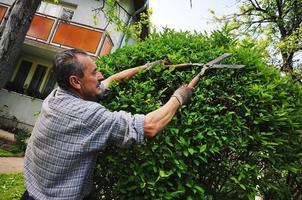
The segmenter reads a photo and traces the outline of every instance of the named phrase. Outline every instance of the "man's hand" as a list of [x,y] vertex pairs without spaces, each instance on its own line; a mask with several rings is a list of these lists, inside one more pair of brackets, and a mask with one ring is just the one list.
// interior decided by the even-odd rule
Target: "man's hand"
[[186,105],[189,101],[192,96],[193,90],[193,88],[189,87],[186,86],[188,85],[184,85],[179,88],[173,93],[172,97],[176,97],[180,104],[181,105]]

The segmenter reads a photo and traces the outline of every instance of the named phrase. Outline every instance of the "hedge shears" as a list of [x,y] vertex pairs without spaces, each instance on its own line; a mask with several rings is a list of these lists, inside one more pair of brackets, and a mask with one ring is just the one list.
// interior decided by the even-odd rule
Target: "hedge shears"
[[223,64],[216,64],[227,58],[231,56],[231,54],[230,53],[226,53],[205,64],[197,63],[187,63],[172,65],[165,65],[165,67],[184,68],[191,66],[193,66],[202,67],[201,71],[192,79],[188,85],[188,87],[195,87],[198,82],[202,76],[208,69],[217,68],[226,68],[239,69],[245,67],[245,65],[241,65]]

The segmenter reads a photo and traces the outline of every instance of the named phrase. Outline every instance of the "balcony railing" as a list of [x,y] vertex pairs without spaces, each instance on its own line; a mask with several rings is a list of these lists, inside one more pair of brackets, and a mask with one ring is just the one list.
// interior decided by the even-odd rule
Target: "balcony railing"
[[[109,54],[113,46],[113,44],[110,37],[104,34],[104,30],[95,28],[90,26],[78,23],[72,22],[67,22],[58,18],[40,13],[36,13],[33,19],[30,27],[25,38],[58,47],[67,48],[80,48],[85,50],[94,56],[100,56]],[[8,5],[0,4],[0,24],[8,8]]]
[[3,19],[5,14],[7,10],[7,7],[3,5],[0,5],[0,24],[2,22],[2,18]]

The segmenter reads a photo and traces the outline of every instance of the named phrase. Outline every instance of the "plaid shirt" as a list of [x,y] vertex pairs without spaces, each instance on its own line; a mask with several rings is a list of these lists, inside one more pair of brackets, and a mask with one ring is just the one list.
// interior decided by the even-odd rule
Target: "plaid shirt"
[[29,140],[25,156],[24,167],[24,172],[26,187],[30,195],[37,200],[78,200],[82,199],[89,194],[91,190],[93,173],[97,155],[97,151],[105,147],[107,143],[112,141],[119,146],[125,146],[135,142],[142,142],[144,138],[144,115],[132,115],[123,111],[115,112],[111,112],[98,103],[83,100],[72,93],[58,88],[53,91],[43,102],[41,112]]

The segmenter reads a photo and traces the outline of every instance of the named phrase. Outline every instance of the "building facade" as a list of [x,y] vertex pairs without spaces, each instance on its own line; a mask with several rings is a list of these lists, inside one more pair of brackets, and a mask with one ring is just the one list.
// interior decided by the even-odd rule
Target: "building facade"
[[[75,48],[80,48],[86,50],[91,56],[95,58],[106,55],[126,44],[125,37],[121,31],[116,31],[116,25],[113,23],[109,23],[103,10],[106,9],[106,2],[103,0],[98,1],[94,0],[60,0],[58,4],[51,0],[47,1],[42,1],[33,19],[30,27],[27,33],[26,38],[13,73],[4,89],[0,89],[0,125],[2,126],[32,129],[36,119],[37,113],[40,111],[43,99],[57,86],[53,76],[52,67],[52,61],[56,53],[64,49]],[[130,23],[138,13],[146,10],[148,1],[130,0],[121,0],[116,6],[117,12],[120,18],[126,25]],[[14,0],[0,0],[0,23],[2,22],[10,6],[13,4]],[[127,43],[135,42],[130,39]]]

